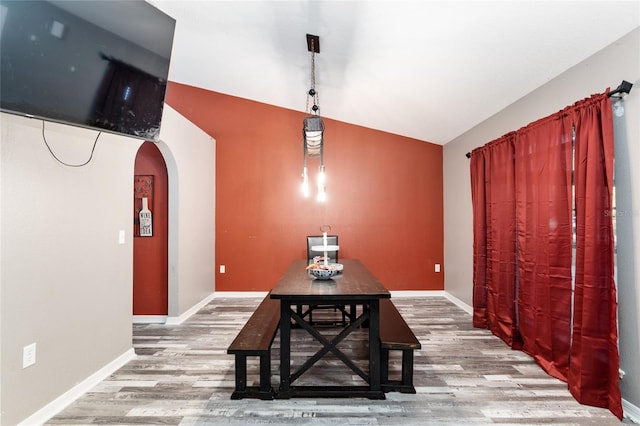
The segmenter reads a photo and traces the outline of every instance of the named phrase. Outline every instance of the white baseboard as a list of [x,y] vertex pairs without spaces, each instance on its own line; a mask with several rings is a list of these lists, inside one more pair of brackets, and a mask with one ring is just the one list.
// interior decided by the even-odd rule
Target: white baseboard
[[108,377],[117,370],[136,357],[134,349],[130,348],[124,353],[94,373],[48,404],[43,407],[18,424],[26,426],[42,425],[76,400]]
[[266,291],[246,291],[248,292],[240,291],[216,291],[214,297],[215,298],[252,298],[264,297],[269,293]]
[[211,293],[210,295],[200,301],[200,302],[193,306],[178,317],[170,317],[172,316],[167,317],[166,322],[167,325],[177,325],[181,324],[192,315],[194,314],[203,307],[213,300],[215,293]]
[[392,298],[406,298],[427,297],[440,297],[444,296],[444,292],[439,290],[394,290],[390,291]]
[[166,323],[168,316],[166,315],[133,315],[132,320],[133,324],[162,324]]
[[461,300],[457,298],[449,293],[445,291],[437,290],[426,290],[422,291],[391,291],[392,298],[408,298],[431,297],[444,297],[462,309],[466,312],[472,315],[473,313],[473,308]]
[[444,297],[445,297],[459,307],[469,314],[473,316],[473,309],[472,307],[456,297],[445,291],[444,293]]
[[626,400],[622,399],[622,403],[624,415],[624,417],[628,419],[634,423],[640,423],[640,407],[634,405]]

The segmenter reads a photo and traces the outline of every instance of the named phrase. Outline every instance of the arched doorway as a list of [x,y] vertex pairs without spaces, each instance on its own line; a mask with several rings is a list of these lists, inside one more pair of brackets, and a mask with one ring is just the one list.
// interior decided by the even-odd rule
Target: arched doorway
[[[141,322],[163,322],[168,313],[168,177],[166,164],[162,155],[155,143],[145,142],[140,147],[135,159],[134,194],[133,288],[133,315],[139,319],[144,316],[148,319]],[[139,214],[144,204],[151,213],[151,227],[144,227],[144,219],[141,227]]]

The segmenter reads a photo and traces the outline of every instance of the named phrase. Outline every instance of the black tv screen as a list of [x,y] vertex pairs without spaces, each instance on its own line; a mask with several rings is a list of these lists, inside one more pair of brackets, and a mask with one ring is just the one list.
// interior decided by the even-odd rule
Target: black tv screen
[[77,1],[66,0],[50,1],[0,0],[0,109],[5,112],[117,133],[147,140],[158,140],[175,26],[175,20],[145,1],[139,0],[115,1],[111,0]]

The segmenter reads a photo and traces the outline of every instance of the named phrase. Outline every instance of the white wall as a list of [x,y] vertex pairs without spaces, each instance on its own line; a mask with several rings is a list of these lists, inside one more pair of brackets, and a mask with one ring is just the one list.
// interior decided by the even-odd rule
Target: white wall
[[[52,158],[44,144],[41,132],[42,121],[2,113],[0,152],[0,354],[0,425],[12,425],[24,420],[103,368],[132,350],[132,244],[133,180],[135,155],[142,141],[105,133],[100,136],[93,159],[85,168],[71,168],[60,165]],[[179,220],[173,229],[174,259],[170,264],[174,290],[170,315],[180,315],[214,290],[214,253],[215,145],[213,140],[166,105],[161,134],[161,149],[169,158],[175,193],[170,194],[170,202],[178,202]],[[46,123],[46,137],[55,153],[65,162],[80,163],[88,157],[97,132],[53,123]],[[22,347],[33,342],[37,344],[36,365],[22,369]],[[125,245],[118,244],[118,230],[126,231]]]
[[[104,133],[99,138],[92,161],[86,167],[76,168],[65,167],[54,160],[45,146],[42,135],[42,121],[1,114],[0,168],[2,201],[0,234],[2,251],[0,255],[1,273],[1,385],[3,390],[1,404],[1,424],[11,425],[21,420],[131,348],[132,272],[132,199],[134,158],[141,141]],[[54,153],[63,161],[76,164],[87,161],[97,132],[58,124],[46,123],[46,137]],[[36,365],[22,369],[22,347],[36,342]],[[118,230],[126,230],[126,244],[118,244]]]
[[640,266],[640,241],[640,120],[640,29],[636,29],[624,37],[556,78],[444,146],[444,188],[445,262],[446,268],[445,291],[472,306],[472,256],[473,234],[469,163],[466,153],[510,131],[518,129],[539,118],[549,115],[594,93],[601,93],[609,86],[614,90],[623,79],[634,83],[634,88],[625,99],[625,115],[616,120],[616,189],[619,215],[617,224],[618,250],[618,284],[621,368],[627,373],[621,383],[623,399],[640,408],[640,342],[638,334],[640,327]]
[[169,317],[178,317],[214,292],[215,275],[215,140],[194,125],[169,106],[165,105],[161,130],[159,147],[165,158],[169,174],[169,202],[170,206],[169,239]]

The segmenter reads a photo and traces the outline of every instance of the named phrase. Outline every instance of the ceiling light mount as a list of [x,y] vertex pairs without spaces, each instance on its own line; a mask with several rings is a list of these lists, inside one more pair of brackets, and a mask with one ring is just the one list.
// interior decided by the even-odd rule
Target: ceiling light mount
[[307,33],[306,37],[308,50],[309,52],[320,53],[320,45],[319,36],[312,35]]

